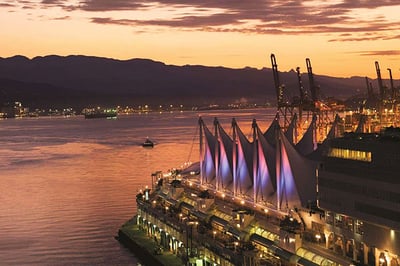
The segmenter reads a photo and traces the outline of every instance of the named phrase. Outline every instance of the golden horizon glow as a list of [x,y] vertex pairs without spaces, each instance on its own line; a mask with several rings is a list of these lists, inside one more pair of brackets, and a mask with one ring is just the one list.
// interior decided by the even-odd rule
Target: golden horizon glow
[[392,68],[394,80],[400,78],[400,21],[398,17],[399,3],[365,1],[356,5],[349,0],[335,1],[304,1],[300,4],[285,1],[265,0],[255,0],[250,3],[226,1],[219,1],[208,5],[195,1],[179,1],[157,2],[122,0],[118,1],[74,0],[29,0],[21,2],[0,3],[0,22],[3,26],[0,35],[2,42],[1,57],[20,55],[30,58],[48,55],[83,55],[104,57],[125,60],[136,58],[145,58],[173,65],[191,65],[220,66],[232,68],[271,68],[269,57],[272,52],[276,55],[279,71],[289,71],[299,66],[302,72],[306,71],[305,58],[311,58],[314,74],[340,77],[361,76],[376,78],[374,61],[378,61],[381,67],[383,78],[388,78],[387,68]]

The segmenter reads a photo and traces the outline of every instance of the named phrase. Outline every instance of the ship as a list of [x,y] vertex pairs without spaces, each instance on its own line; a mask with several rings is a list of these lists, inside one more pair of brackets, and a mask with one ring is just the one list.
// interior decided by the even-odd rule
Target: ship
[[116,118],[118,113],[117,112],[115,109],[97,108],[93,108],[95,109],[87,109],[84,111],[84,115],[85,119],[104,118]]
[[148,138],[146,138],[146,140],[142,143],[142,147],[145,147],[150,148],[154,147],[154,142],[152,141]]

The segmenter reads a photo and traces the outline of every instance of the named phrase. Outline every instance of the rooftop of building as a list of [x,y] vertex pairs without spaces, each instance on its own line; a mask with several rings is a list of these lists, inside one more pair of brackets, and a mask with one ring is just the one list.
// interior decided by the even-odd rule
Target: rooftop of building
[[345,132],[343,136],[337,139],[351,140],[354,141],[354,140],[365,141],[389,141],[400,142],[400,127],[386,127],[381,130],[381,132],[367,133],[349,132]]

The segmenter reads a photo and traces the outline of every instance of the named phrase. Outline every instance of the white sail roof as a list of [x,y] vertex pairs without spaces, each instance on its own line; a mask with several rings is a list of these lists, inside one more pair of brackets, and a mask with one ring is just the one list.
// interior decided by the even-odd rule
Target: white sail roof
[[203,154],[200,154],[201,158],[200,157],[201,165],[201,173],[202,183],[207,184],[215,184],[215,175],[216,177],[215,168],[215,154],[216,138],[210,131],[201,119],[200,124],[201,128],[204,134],[204,143]]
[[308,128],[302,138],[295,146],[297,151],[299,151],[301,154],[306,155],[311,153],[317,148],[316,133],[315,128],[316,130],[316,123],[317,117],[318,116],[314,115],[310,124]]
[[316,177],[315,175],[316,163],[306,158],[299,153],[287,139],[285,135],[280,131],[280,138],[279,157],[280,161],[276,166],[280,168],[277,172],[278,176],[277,177],[278,203],[281,208],[288,207],[289,209],[297,207],[306,206],[308,203],[316,201]]
[[[262,133],[254,119],[253,124],[253,141],[249,141],[235,121],[232,122],[233,132],[233,139],[228,135],[216,120],[215,137],[205,125],[201,123],[204,141],[204,147],[201,151],[201,183],[213,186],[218,190],[231,190],[235,196],[243,196],[257,203],[266,202],[271,204],[281,210],[286,208],[292,209],[307,205],[316,201],[316,178],[315,171],[318,161],[311,160],[300,153],[297,149],[288,139],[279,126],[277,122],[272,122],[269,133],[272,126],[276,138],[274,147],[266,137],[266,133]],[[336,130],[334,125],[330,131]]]
[[218,136],[219,158],[217,173],[217,188],[224,190],[233,190],[233,155],[232,157],[233,149],[233,140],[225,131],[221,126],[217,120],[216,122],[217,132]]
[[277,114],[276,116],[272,122],[267,130],[263,134],[266,140],[273,146],[277,145],[276,144],[277,134],[277,130],[280,128],[279,123],[279,118]]
[[236,162],[236,174],[234,178],[236,178],[235,195],[243,195],[252,196],[251,192],[253,187],[253,144],[248,140],[239,127],[235,121],[233,125],[236,138],[237,147],[236,152],[237,157]]
[[256,172],[255,177],[254,187],[255,195],[255,202],[260,202],[267,201],[275,205],[276,203],[275,197],[276,185],[276,171],[275,167],[276,161],[276,149],[272,145],[268,143],[258,126],[256,126],[257,146],[257,156],[256,160],[258,163]]

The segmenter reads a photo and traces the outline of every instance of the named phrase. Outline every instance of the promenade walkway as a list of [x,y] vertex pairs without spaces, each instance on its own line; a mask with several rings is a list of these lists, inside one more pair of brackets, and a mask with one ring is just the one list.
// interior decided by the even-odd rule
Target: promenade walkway
[[154,239],[150,239],[146,234],[146,233],[139,229],[139,226],[131,222],[128,222],[121,227],[118,234],[120,242],[130,249],[145,265],[166,266],[180,266],[184,265],[181,259],[171,252],[169,251],[162,251],[160,254],[156,254],[155,250],[159,247],[158,246]]

